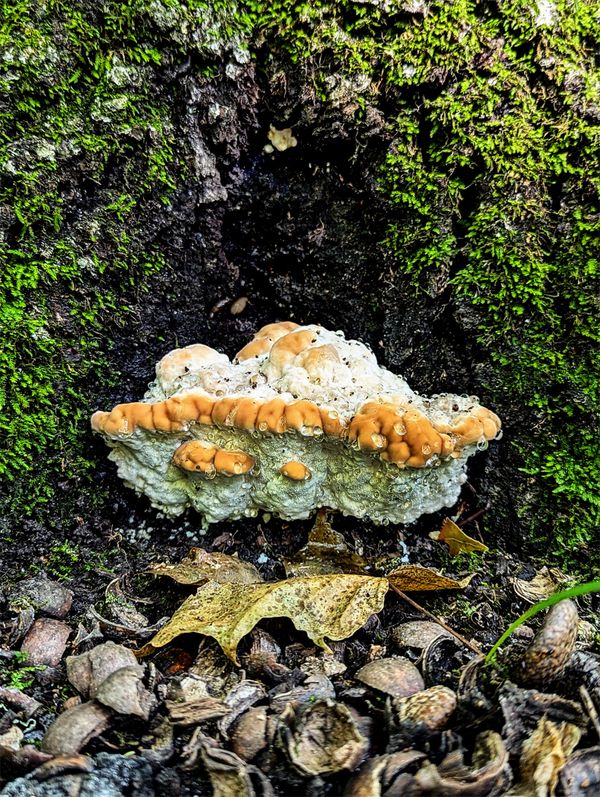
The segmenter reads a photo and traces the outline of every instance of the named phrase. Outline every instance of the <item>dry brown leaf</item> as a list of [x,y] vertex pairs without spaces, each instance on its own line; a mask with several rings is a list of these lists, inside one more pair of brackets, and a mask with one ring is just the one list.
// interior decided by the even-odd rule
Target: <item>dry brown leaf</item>
[[325,576],[298,578],[273,583],[243,584],[209,582],[200,587],[195,595],[190,596],[174,614],[170,621],[137,654],[148,655],[181,634],[198,633],[215,638],[229,658],[238,664],[236,652],[239,641],[262,619],[268,617],[289,617],[297,628],[306,632],[313,642],[329,651],[325,638],[340,640],[350,636],[363,625],[370,616],[382,609],[388,586],[388,579],[369,576],[329,574]]
[[440,532],[432,532],[429,534],[430,538],[447,544],[449,548],[450,556],[454,557],[461,553],[486,552],[490,549],[486,545],[470,537],[463,532],[460,527],[449,518],[445,518]]
[[426,568],[419,565],[402,565],[387,575],[387,578],[393,586],[405,592],[418,591],[438,591],[452,589],[464,589],[471,581],[473,574],[459,580],[445,576],[432,569]]
[[582,731],[576,726],[566,722],[558,724],[552,722],[543,716],[532,735],[523,744],[520,762],[520,783],[512,787],[508,794],[520,797],[554,797],[560,769],[564,766],[568,757],[578,744]]
[[366,562],[361,556],[351,551],[348,547],[343,536],[334,530],[328,521],[326,512],[322,509],[318,514],[313,527],[309,533],[307,544],[284,562],[287,578],[323,575],[329,573],[364,574],[366,569]]
[[256,793],[253,787],[249,772],[249,765],[231,751],[221,749],[213,739],[200,733],[195,741],[199,745],[202,761],[211,781],[213,797],[256,797]]
[[566,580],[564,575],[555,569],[550,569],[544,565],[531,580],[527,581],[523,579],[517,578],[512,579],[512,583],[515,593],[529,603],[536,603],[547,598],[557,591],[561,582]]
[[157,563],[149,566],[148,571],[157,576],[168,576],[179,583],[191,585],[198,585],[209,580],[224,583],[249,584],[263,581],[258,571],[252,564],[242,561],[236,556],[232,556],[219,552],[210,552],[196,547],[191,549],[186,558],[177,564]]

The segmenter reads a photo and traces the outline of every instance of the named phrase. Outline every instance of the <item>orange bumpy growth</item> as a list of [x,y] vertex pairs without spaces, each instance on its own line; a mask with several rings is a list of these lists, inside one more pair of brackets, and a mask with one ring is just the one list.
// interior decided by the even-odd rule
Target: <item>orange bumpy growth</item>
[[305,518],[321,505],[358,517],[368,517],[377,522],[409,523],[423,514],[454,505],[466,478],[466,460],[500,432],[500,421],[495,414],[480,406],[476,397],[441,394],[428,399],[415,394],[403,378],[380,366],[372,350],[358,341],[346,340],[343,334],[315,325],[299,326],[292,321],[265,325],[232,363],[226,355],[199,344],[166,354],[156,366],[156,377],[142,401],[119,405],[109,412],[95,412],[91,426],[105,436],[121,476],[129,485],[149,496],[155,506],[172,516],[194,506],[208,523],[267,512],[289,519]]
[[454,447],[448,435],[439,433],[430,420],[421,412],[414,409],[404,410],[389,404],[370,402],[361,407],[350,423],[348,436],[351,441],[355,441],[362,450],[379,451],[382,459],[403,467],[424,467],[433,455],[448,456],[452,452]]
[[255,461],[252,456],[242,451],[230,451],[213,446],[205,445],[198,441],[192,440],[184,443],[175,451],[172,461],[177,466],[183,470],[201,472],[209,475],[217,473],[227,476],[242,475],[249,472],[254,467]]
[[237,353],[235,359],[241,361],[262,355],[269,352],[276,341],[299,327],[299,325],[293,322],[288,321],[269,324],[264,326],[255,334],[253,339]]
[[478,407],[469,414],[460,415],[452,424],[437,424],[438,430],[456,437],[460,442],[461,447],[475,443],[481,440],[491,440],[497,435],[501,428],[501,422],[498,416],[486,408],[482,407]]
[[280,472],[289,479],[296,481],[307,481],[311,476],[311,471],[306,465],[300,462],[292,460],[286,463],[281,467]]
[[445,458],[478,441],[494,439],[500,429],[500,421],[494,413],[482,407],[475,408],[472,413],[460,415],[453,424],[433,423],[423,412],[410,408],[401,408],[388,403],[368,402],[359,409],[346,428],[335,411],[319,407],[313,402],[304,399],[288,403],[278,398],[262,403],[254,399],[225,397],[214,401],[196,391],[153,403],[136,402],[118,405],[109,413],[97,412],[91,417],[94,430],[110,435],[125,436],[140,428],[150,431],[173,433],[186,431],[190,423],[231,427],[246,431],[280,434],[290,431],[305,435],[347,439],[361,450],[379,454],[382,460],[404,467],[422,468],[435,455]]

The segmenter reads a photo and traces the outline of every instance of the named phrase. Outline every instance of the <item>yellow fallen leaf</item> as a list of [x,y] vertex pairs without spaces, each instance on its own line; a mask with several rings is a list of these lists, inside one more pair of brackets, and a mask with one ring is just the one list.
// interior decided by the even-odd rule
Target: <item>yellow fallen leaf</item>
[[440,532],[433,532],[429,534],[430,538],[441,542],[445,542],[448,545],[451,558],[461,553],[486,552],[490,549],[486,545],[470,537],[463,532],[457,524],[453,522],[450,518],[446,518],[443,522]]
[[137,655],[148,655],[181,634],[198,633],[215,638],[229,658],[238,664],[236,652],[239,641],[262,619],[268,617],[289,617],[297,629],[305,631],[313,642],[329,651],[325,638],[340,640],[349,637],[365,623],[370,616],[382,609],[388,586],[387,578],[359,575],[327,574],[329,575],[298,578],[272,583],[244,584],[207,582],[185,601],[165,626],[139,651]]
[[223,583],[228,582],[240,584],[249,584],[263,581],[258,571],[252,564],[242,561],[236,556],[232,556],[219,552],[209,552],[197,547],[191,549],[187,557],[177,564],[157,563],[149,566],[148,571],[157,576],[167,576],[179,583],[191,585],[198,585],[208,580]]
[[402,565],[388,574],[387,578],[393,586],[405,592],[416,591],[438,591],[452,589],[464,589],[470,582],[474,575],[458,580],[445,576],[432,569],[426,568],[419,565]]

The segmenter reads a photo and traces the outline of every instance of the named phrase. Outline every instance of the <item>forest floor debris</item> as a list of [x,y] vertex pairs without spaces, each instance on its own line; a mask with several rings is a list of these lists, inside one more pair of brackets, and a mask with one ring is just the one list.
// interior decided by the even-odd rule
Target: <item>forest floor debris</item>
[[[2,621],[0,751],[1,797],[76,793],[154,795],[360,795],[541,795],[571,797],[593,794],[600,782],[597,717],[600,706],[600,659],[595,638],[597,595],[560,603],[513,635],[491,667],[472,648],[485,652],[537,593],[547,594],[549,578],[559,587],[561,574],[537,571],[499,552],[461,553],[456,557],[426,534],[412,540],[421,564],[406,563],[404,547],[333,529],[323,514],[306,537],[291,534],[272,546],[267,523],[252,554],[223,531],[190,552],[183,540],[178,560],[152,561],[83,596],[74,580],[65,585],[43,574],[18,580],[6,592]],[[160,647],[147,644],[198,590],[235,589],[239,610],[245,590],[313,581],[331,585],[344,578],[384,581],[381,572],[404,574],[412,602],[408,604],[389,590],[335,641],[323,626],[311,633],[316,641],[327,640],[329,651],[318,648],[302,630],[302,615],[315,610],[309,593],[289,611],[282,599],[266,613],[257,610],[236,638],[236,647],[220,645],[191,624]],[[53,661],[32,665],[24,641],[57,623],[66,630],[47,642]],[[339,593],[340,609],[353,616],[352,602]],[[203,607],[204,623],[211,604]]]

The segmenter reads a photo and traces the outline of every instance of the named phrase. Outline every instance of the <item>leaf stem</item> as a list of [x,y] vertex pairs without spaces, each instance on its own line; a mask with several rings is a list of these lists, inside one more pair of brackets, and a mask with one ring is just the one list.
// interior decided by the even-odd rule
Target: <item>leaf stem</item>
[[571,598],[576,598],[591,592],[600,592],[600,580],[595,580],[556,593],[532,606],[516,620],[512,623],[487,654],[485,660],[486,665],[493,664],[498,650],[515,630],[522,624],[542,610],[551,606],[563,600]]

